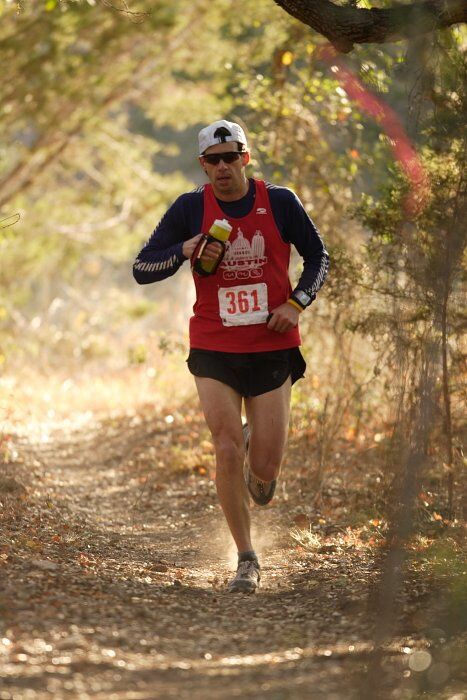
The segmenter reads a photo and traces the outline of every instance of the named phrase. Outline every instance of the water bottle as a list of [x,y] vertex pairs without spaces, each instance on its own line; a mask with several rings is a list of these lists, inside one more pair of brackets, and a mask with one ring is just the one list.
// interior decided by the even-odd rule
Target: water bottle
[[[207,276],[215,273],[225,254],[225,243],[228,239],[233,228],[226,219],[216,219],[210,228],[208,234],[204,234],[200,240],[192,256],[192,267],[195,272],[202,276]],[[205,248],[209,243],[214,241],[219,242],[223,248],[216,260],[201,260],[202,255]]]

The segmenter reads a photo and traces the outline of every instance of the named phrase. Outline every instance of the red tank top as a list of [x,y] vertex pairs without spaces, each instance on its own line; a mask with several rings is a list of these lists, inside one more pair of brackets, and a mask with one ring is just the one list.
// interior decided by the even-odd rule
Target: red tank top
[[[284,333],[269,330],[265,324],[268,313],[289,299],[291,288],[288,273],[290,257],[290,244],[284,243],[274,220],[265,183],[255,179],[256,191],[254,204],[249,214],[241,218],[228,218],[229,222],[233,227],[224,258],[214,275],[203,277],[193,273],[196,290],[196,298],[190,323],[190,348],[232,352],[257,352],[284,349],[301,345],[298,327]],[[215,219],[227,218],[218,204],[211,185],[204,186],[204,213],[202,231],[207,233]]]

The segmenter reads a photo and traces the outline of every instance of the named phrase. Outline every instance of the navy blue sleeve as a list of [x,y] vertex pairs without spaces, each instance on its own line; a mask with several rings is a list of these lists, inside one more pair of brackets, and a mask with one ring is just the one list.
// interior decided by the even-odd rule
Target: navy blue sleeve
[[200,232],[202,221],[202,195],[198,191],[182,195],[171,205],[138,255],[133,266],[133,276],[140,285],[160,281],[169,277],[177,271],[186,259],[182,251],[183,242]]
[[291,189],[275,186],[267,183],[268,192],[274,217],[282,237],[284,241],[294,245],[304,262],[302,273],[295,289],[305,291],[313,300],[325,281],[329,267],[329,256],[317,229],[305,210],[297,195]]

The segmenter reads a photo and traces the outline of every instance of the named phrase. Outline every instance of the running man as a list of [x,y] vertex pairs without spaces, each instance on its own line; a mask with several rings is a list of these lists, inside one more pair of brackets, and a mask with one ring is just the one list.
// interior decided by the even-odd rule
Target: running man
[[[228,589],[233,592],[253,593],[260,583],[260,566],[250,536],[249,495],[257,505],[266,506],[273,497],[287,439],[292,384],[304,375],[306,365],[300,351],[299,316],[314,300],[327,274],[330,259],[318,233],[294,191],[245,176],[250,154],[245,134],[238,124],[220,119],[199,131],[199,161],[210,182],[181,196],[169,208],[134,263],[133,274],[139,285],[156,282],[171,276],[189,259],[216,219],[226,219],[233,228],[221,262],[213,274],[204,277],[193,271],[197,299],[190,322],[190,348],[187,367],[194,376],[202,409],[213,440],[216,459],[216,489],[223,512],[238,551],[238,570]],[[288,271],[292,243],[303,259],[303,270],[297,285],[292,291]],[[210,242],[204,249],[201,261],[216,261],[223,251],[220,242]],[[242,401],[248,425],[242,426]]]

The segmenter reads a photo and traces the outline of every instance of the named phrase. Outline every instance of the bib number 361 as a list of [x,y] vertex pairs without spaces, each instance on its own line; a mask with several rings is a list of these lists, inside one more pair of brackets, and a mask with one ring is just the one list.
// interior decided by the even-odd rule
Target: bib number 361
[[252,325],[266,322],[268,313],[267,285],[263,283],[249,285],[242,285],[226,288],[220,288],[218,291],[220,316],[224,326],[231,326]]

